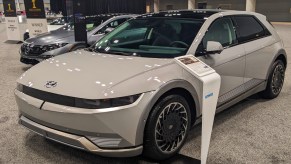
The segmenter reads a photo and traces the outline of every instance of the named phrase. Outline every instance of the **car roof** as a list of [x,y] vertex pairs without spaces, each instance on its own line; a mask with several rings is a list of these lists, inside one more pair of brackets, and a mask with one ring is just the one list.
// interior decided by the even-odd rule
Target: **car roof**
[[86,17],[87,22],[92,22],[97,21],[101,19],[105,19],[107,20],[114,17],[128,17],[126,16],[131,17],[137,16],[133,14],[114,13],[110,13],[112,14],[102,14],[87,16]]
[[222,14],[226,14],[226,13],[231,15],[232,14],[244,14],[255,15],[257,14],[253,12],[241,11],[230,10],[214,9],[196,9],[194,10],[176,10],[162,11],[155,13],[149,13],[138,16],[137,18],[154,17],[170,17],[185,18],[189,18],[202,19],[207,18],[215,14],[221,13]]
[[223,10],[208,10],[206,9],[202,10],[198,9],[200,10],[175,10],[163,11],[155,13],[151,13],[143,14],[137,17],[137,18],[154,17],[169,17],[186,18],[191,18],[202,19],[206,17],[208,17],[212,15],[222,11]]

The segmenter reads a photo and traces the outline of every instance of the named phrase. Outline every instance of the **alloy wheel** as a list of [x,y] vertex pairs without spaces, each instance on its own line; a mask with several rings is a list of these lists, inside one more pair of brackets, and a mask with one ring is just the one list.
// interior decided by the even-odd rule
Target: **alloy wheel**
[[275,95],[279,94],[282,88],[284,81],[284,76],[285,76],[284,74],[285,70],[283,66],[281,65],[277,65],[274,70],[272,78],[272,82],[271,85],[272,91]]
[[186,108],[180,103],[176,102],[173,102],[168,105],[163,109],[158,118],[155,128],[155,137],[156,145],[158,146],[159,150],[163,152],[164,153],[170,153],[176,150],[181,144],[185,138],[186,133],[188,124],[188,116]]

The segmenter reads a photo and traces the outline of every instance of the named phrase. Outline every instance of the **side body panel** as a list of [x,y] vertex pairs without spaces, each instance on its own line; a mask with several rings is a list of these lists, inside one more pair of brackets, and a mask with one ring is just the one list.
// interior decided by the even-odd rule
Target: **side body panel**
[[239,45],[238,46],[232,47],[225,49],[220,53],[222,54],[216,54],[210,55],[207,57],[199,57],[200,61],[201,60],[216,70],[216,71],[221,77],[221,81],[220,96],[238,87],[239,86],[243,85],[244,74],[245,66],[245,57],[244,50],[243,46]]
[[250,42],[249,42],[245,44],[244,45],[246,52],[246,66],[245,77],[244,81],[245,83],[249,81],[249,80],[256,79],[266,80],[268,77],[268,73],[269,69],[272,64],[273,60],[277,53],[282,47],[280,42],[274,43],[275,42],[272,36],[271,36],[264,38]]

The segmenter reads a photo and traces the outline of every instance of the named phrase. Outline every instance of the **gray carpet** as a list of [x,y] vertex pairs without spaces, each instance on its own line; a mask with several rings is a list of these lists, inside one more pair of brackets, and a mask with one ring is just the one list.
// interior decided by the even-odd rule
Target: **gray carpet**
[[[275,164],[284,163],[291,163],[291,73],[291,57],[290,57],[285,85],[281,94],[277,99],[269,101],[264,100],[256,95],[251,97],[223,112],[217,115],[215,119],[215,125],[213,131],[209,155],[208,163],[219,163],[223,164],[242,163],[249,163],[262,164],[271,163]],[[0,24],[0,102],[1,106],[0,111],[0,163],[92,163],[116,163],[120,164],[127,163],[154,163],[144,159],[141,157],[117,159],[113,158],[105,158],[101,157],[52,142],[32,133],[20,126],[17,122],[18,114],[13,92],[18,77],[29,68],[19,62],[19,56],[18,52],[20,45],[7,44],[3,43],[6,39],[5,24]],[[188,138],[187,142],[175,160],[163,162],[165,163],[189,163],[190,157],[200,159],[201,126],[199,125],[192,129]],[[291,55],[291,25],[275,25],[279,33],[282,37],[289,55]]]

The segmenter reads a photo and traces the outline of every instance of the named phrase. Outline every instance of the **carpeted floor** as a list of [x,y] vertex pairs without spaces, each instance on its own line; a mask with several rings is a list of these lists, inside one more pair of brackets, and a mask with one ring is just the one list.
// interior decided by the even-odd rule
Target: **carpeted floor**
[[[289,65],[287,71],[285,84],[281,94],[276,100],[267,101],[260,98],[256,95],[251,97],[223,112],[216,116],[209,153],[208,163],[215,163],[228,164],[239,163],[268,164],[291,163],[291,69],[290,65],[291,58],[290,56]],[[0,102],[1,106],[0,111],[0,164],[5,163],[25,163],[29,164],[34,163],[98,163],[102,164],[111,163],[116,163],[120,164],[127,163],[155,163],[146,160],[141,157],[129,158],[107,158],[101,157],[52,142],[45,139],[33,133],[18,125],[18,113],[13,93],[16,84],[15,81],[29,67],[20,63],[18,52],[20,45],[6,44],[2,42],[6,40],[5,24],[0,24]],[[165,163],[196,163],[188,157],[200,159],[201,126],[199,125],[192,129],[185,145],[178,156],[170,161],[163,162]],[[275,24],[276,28],[284,41],[288,55],[291,55],[291,24]]]

